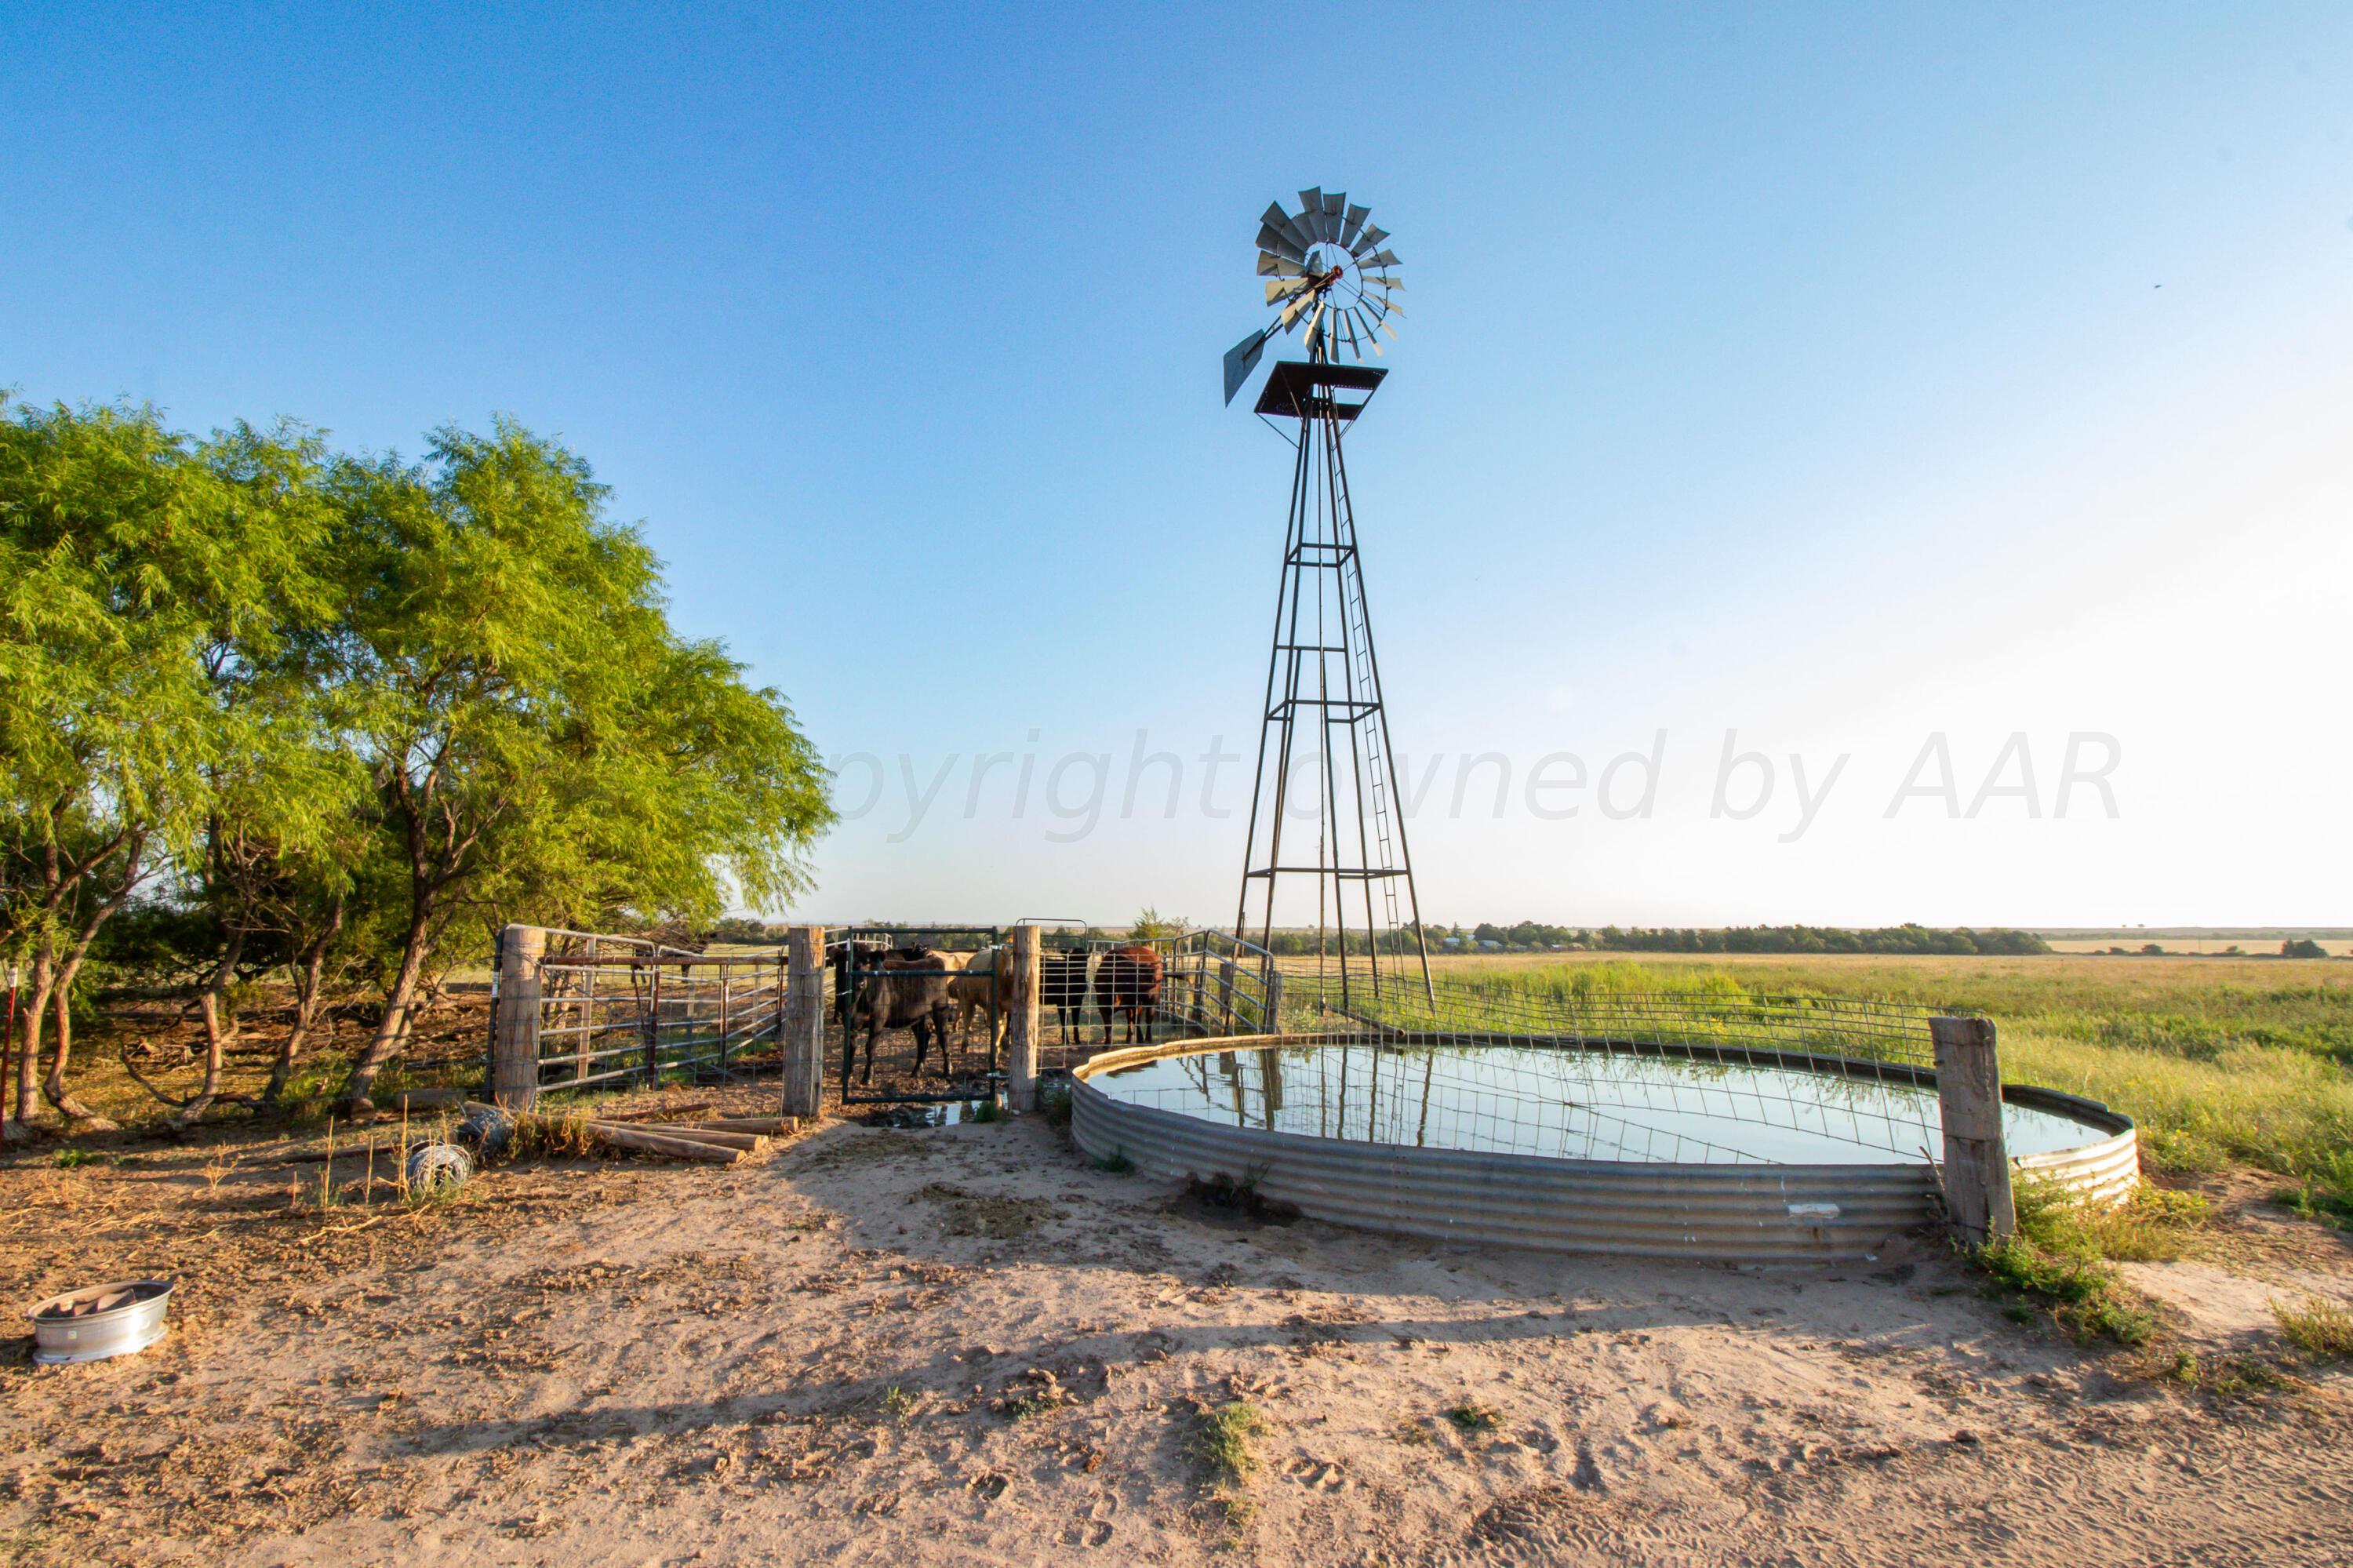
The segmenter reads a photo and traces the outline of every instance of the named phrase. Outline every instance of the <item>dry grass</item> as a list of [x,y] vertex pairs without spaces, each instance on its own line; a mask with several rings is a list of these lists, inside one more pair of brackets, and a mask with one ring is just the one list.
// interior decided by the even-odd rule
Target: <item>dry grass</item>
[[2353,1358],[2353,1312],[2337,1301],[2313,1293],[2293,1306],[2274,1298],[2271,1308],[2283,1335],[2306,1353],[2327,1359]]

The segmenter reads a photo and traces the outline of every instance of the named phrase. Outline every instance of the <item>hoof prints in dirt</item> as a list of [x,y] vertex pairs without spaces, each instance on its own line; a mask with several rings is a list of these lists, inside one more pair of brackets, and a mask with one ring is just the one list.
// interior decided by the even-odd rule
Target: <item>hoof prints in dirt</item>
[[1514,1549],[1513,1556],[1526,1554],[1538,1561],[1569,1542],[1575,1523],[1590,1518],[1597,1505],[1592,1498],[1568,1487],[1549,1484],[1507,1497],[1489,1506],[1474,1518],[1469,1531],[1472,1542]]
[[918,1190],[913,1197],[940,1205],[944,1213],[943,1229],[949,1235],[976,1235],[1008,1241],[1023,1235],[1058,1216],[1060,1211],[1050,1202],[1040,1199],[1016,1199],[980,1194],[949,1183],[932,1182]]

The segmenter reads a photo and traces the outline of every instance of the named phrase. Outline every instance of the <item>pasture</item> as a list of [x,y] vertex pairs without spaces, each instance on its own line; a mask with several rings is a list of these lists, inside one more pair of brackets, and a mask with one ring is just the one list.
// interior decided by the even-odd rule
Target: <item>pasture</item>
[[1433,960],[1435,971],[1495,986],[1665,990],[1729,987],[1757,993],[1803,993],[1916,1001],[1984,1012],[1998,1022],[2005,1079],[2059,1088],[2108,1103],[2141,1124],[2144,1150],[2161,1171],[2210,1174],[2233,1162],[2328,1191],[2353,1205],[2353,964],[2332,960],[2042,957],[1684,957],[1598,955],[1455,956]]

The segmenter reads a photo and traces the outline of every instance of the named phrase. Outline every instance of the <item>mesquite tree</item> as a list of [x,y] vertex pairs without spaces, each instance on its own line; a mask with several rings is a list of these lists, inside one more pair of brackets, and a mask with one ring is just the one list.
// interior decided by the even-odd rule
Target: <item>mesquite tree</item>
[[16,1018],[16,1115],[29,1117],[47,1015],[57,1015],[56,1050],[41,1088],[63,1115],[88,1117],[68,1090],[68,993],[101,926],[135,895],[202,918],[212,945],[196,997],[206,1032],[206,1079],[177,1108],[191,1119],[222,1096],[227,987],[237,975],[283,964],[296,987],[296,1015],[265,1097],[284,1089],[331,971],[372,969],[384,978],[382,1019],[345,1085],[355,1105],[406,1040],[425,986],[442,966],[480,953],[480,933],[517,918],[557,925],[711,917],[733,898],[767,907],[801,884],[806,847],[830,817],[818,759],[775,692],[749,687],[718,645],[680,639],[666,620],[658,564],[635,529],[611,521],[585,461],[512,425],[438,434],[423,460],[334,458],[306,430],[235,429],[200,443],[165,430],[150,409],[10,409],[0,400],[0,951],[28,965],[31,982]]
[[242,427],[201,446],[165,429],[152,409],[8,408],[0,419],[0,948],[27,967],[29,982],[17,1015],[16,1115],[29,1118],[46,1014],[55,1005],[55,1050],[40,1088],[61,1115],[94,1120],[67,1089],[71,988],[99,929],[172,855],[188,853],[215,806],[213,774],[251,742],[253,729],[221,701],[221,681],[297,618],[317,548],[313,442],[298,432],[266,436]]
[[390,459],[343,464],[332,483],[341,520],[335,551],[348,590],[339,612],[338,698],[348,747],[371,769],[375,814],[406,874],[406,905],[381,1022],[345,1085],[351,1108],[364,1108],[375,1077],[406,1041],[427,973],[450,955],[452,931],[522,917],[565,924],[717,913],[731,894],[765,906],[801,884],[801,853],[829,816],[817,758],[775,693],[751,689],[716,646],[678,639],[664,615],[658,563],[636,531],[604,515],[606,493],[577,456],[503,421],[486,436],[445,429],[418,465]]

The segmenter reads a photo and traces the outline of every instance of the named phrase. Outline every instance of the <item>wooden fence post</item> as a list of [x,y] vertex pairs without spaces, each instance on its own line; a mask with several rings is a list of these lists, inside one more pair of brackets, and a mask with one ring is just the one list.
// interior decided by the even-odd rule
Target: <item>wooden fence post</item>
[[786,955],[780,986],[782,1081],[782,1115],[811,1118],[820,1115],[824,1039],[825,930],[821,926],[796,926],[789,928]]
[[2000,1081],[1995,1024],[1983,1018],[1934,1017],[1931,1022],[1944,1141],[1943,1186],[1947,1214],[1956,1234],[1965,1244],[1975,1245],[2010,1235],[2015,1229],[2015,1210],[2001,1116]]
[[1281,969],[1270,969],[1266,980],[1263,1011],[1260,1033],[1282,1033],[1282,1018],[1284,975]]
[[1231,1035],[1234,1031],[1234,1015],[1233,1001],[1236,976],[1236,963],[1229,958],[1219,960],[1218,985],[1219,1034]]
[[540,961],[545,951],[546,931],[542,927],[509,924],[500,938],[497,994],[493,1006],[492,1046],[489,1090],[490,1100],[511,1110],[528,1110],[535,1105],[539,1084],[539,1039],[541,985]]
[[1008,1012],[1007,1093],[1008,1107],[1017,1112],[1034,1111],[1038,1107],[1037,1079],[1039,1057],[1041,928],[1034,924],[1014,926],[1011,935]]

